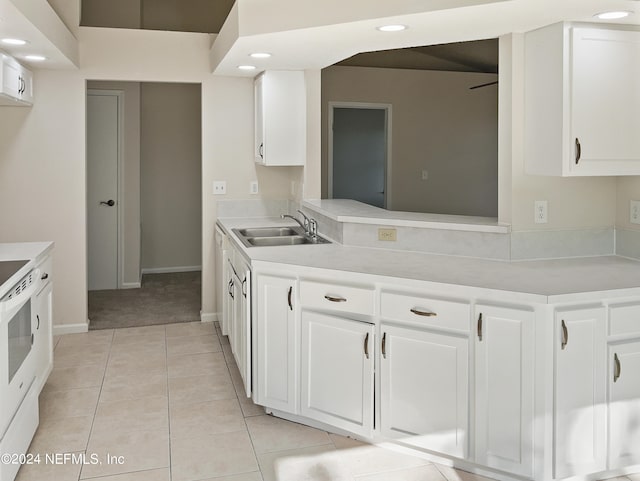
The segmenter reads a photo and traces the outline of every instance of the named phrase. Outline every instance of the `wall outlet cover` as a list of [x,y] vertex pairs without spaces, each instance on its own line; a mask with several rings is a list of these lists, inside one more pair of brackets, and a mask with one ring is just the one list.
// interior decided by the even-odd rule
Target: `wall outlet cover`
[[250,194],[258,194],[259,190],[258,183],[257,181],[252,181],[251,183],[250,181],[250,186],[249,190]]
[[534,220],[536,224],[543,224],[548,222],[548,204],[546,200],[544,201],[534,201]]
[[635,224],[640,224],[640,201],[636,200],[631,200],[630,203],[630,223]]
[[396,241],[397,239],[397,230],[394,228],[379,228],[378,231],[378,240],[381,241]]

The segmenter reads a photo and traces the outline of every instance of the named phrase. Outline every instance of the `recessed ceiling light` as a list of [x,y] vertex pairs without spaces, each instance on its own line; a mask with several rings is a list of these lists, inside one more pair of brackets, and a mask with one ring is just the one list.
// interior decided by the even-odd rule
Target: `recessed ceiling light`
[[627,11],[608,11],[610,12],[605,12],[594,15],[596,17],[603,20],[612,20],[624,18],[630,15],[633,12]]
[[2,38],[2,43],[9,45],[21,46],[26,44],[27,43],[25,40],[14,38]]
[[238,66],[238,69],[243,70],[252,70],[256,69],[256,67],[252,65],[242,65]]
[[267,58],[271,57],[271,55],[270,53],[262,52],[255,52],[257,53],[252,53],[249,55],[253,58]]
[[391,25],[386,25],[377,27],[378,31],[389,32],[396,32],[404,30],[408,28],[407,26],[399,24],[395,24]]
[[41,55],[26,55],[24,58],[27,60],[39,62],[39,61],[43,61],[47,58]]

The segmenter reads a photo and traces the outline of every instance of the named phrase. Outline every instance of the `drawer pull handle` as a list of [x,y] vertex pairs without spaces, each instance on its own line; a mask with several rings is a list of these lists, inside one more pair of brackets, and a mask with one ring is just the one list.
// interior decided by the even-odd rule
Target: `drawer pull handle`
[[618,356],[616,352],[614,355],[614,374],[613,381],[616,382],[619,378],[621,374],[621,364]]
[[41,277],[41,280],[45,280],[48,279],[49,275],[48,273],[44,273]]
[[366,333],[366,335],[364,341],[364,352],[367,360],[368,358],[369,360],[369,333]]
[[288,292],[288,305],[291,311],[293,310],[292,303],[292,292],[293,286],[290,286]]
[[581,144],[578,138],[576,138],[575,141],[575,163],[576,165],[579,163],[581,156]]
[[410,309],[410,311],[416,315],[428,317],[437,316],[437,313],[429,311],[425,311],[415,308]]
[[345,302],[348,300],[345,298],[336,296],[326,295],[325,294],[324,298],[332,302]]
[[483,328],[483,324],[482,313],[480,313],[478,318],[477,325],[477,333],[479,341],[482,342],[483,333],[482,328]]
[[563,319],[561,323],[562,333],[561,346],[561,350],[565,350],[566,347],[568,343],[568,330],[566,324],[564,320]]
[[383,333],[381,344],[381,352],[384,358],[386,359],[386,333],[387,332]]

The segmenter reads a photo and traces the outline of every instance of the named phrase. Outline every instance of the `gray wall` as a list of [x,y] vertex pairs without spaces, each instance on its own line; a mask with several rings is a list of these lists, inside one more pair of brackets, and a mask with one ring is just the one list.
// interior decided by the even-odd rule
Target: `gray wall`
[[202,254],[201,147],[201,84],[141,83],[141,181],[142,269],[161,269],[200,266]]
[[86,26],[161,30],[191,32],[218,33],[235,0],[86,0],[82,0],[81,25]]
[[[497,75],[469,73],[335,66],[322,70],[322,157],[323,197],[327,196],[327,147],[328,103],[332,101],[392,104],[391,198],[387,201],[393,210],[450,214],[486,216],[497,217],[497,86],[469,90],[470,86],[497,80]],[[421,170],[428,170],[428,181],[421,180]]]

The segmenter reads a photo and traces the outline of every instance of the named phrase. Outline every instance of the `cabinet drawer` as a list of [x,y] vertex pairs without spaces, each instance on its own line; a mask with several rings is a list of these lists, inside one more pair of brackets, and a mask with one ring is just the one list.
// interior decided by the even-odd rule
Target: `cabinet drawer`
[[344,312],[350,312],[368,315],[373,315],[374,305],[374,290],[361,287],[348,286],[324,283],[305,281],[300,281],[300,299],[302,307],[316,308]]
[[395,320],[457,331],[469,332],[470,307],[467,303],[387,292],[382,292],[381,297],[381,315],[384,319]]
[[621,304],[609,306],[609,335],[636,335],[640,334],[640,304]]

